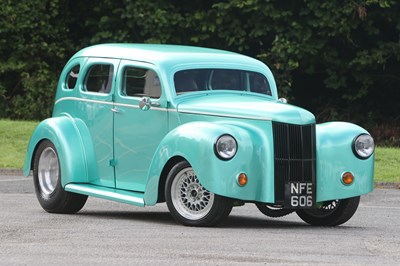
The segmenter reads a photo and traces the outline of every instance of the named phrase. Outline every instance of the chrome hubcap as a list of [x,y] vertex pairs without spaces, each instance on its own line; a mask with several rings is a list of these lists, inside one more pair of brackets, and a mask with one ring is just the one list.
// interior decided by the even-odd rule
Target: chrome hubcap
[[55,151],[50,147],[46,147],[43,151],[40,156],[38,166],[38,177],[39,185],[41,190],[44,195],[48,196],[53,193],[56,187],[59,177],[59,164],[57,155]]
[[190,220],[197,220],[202,218],[206,216],[209,212],[213,204],[214,198],[214,194],[206,190],[200,183],[191,167],[182,170],[178,173],[172,183],[171,190],[171,197],[173,205],[180,215]]

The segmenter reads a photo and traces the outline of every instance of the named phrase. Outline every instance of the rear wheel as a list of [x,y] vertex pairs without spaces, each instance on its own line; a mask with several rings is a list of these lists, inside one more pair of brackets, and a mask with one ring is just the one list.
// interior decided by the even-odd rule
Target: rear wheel
[[233,200],[228,198],[217,195],[206,190],[199,181],[194,171],[188,162],[183,161],[176,164],[171,170],[167,178],[165,192],[167,205],[172,216],[179,222],[184,225],[193,226],[212,226],[217,224],[227,217],[231,211],[233,204]]
[[297,213],[300,218],[304,221],[312,225],[321,226],[336,226],[342,224],[346,222],[353,216],[356,211],[360,200],[360,196],[346,199],[329,201],[324,202],[319,208],[311,209],[298,210]]
[[33,174],[36,195],[40,204],[45,211],[52,213],[76,213],[83,207],[87,200],[87,196],[69,192],[66,192],[61,185],[61,174],[58,154],[53,143],[47,140],[40,143],[35,154]]

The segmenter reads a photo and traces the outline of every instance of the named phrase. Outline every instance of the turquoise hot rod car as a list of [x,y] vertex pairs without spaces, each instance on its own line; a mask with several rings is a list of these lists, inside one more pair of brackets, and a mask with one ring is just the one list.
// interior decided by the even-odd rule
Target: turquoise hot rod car
[[255,203],[262,213],[276,218],[295,211],[308,224],[334,226],[344,223],[352,217],[358,207],[360,195],[373,191],[374,143],[368,132],[357,125],[341,122],[317,124],[313,115],[304,109],[287,104],[284,99],[279,99],[274,78],[268,67],[261,62],[243,55],[219,50],[187,46],[132,44],[103,44],[89,47],[77,52],[67,63],[59,79],[52,117],[41,122],[33,132],[27,151],[24,172],[28,176],[32,170],[37,198],[44,210],[53,213],[76,213],[83,207],[89,195],[139,206],[153,205],[165,201],[172,216],[181,224],[195,226],[213,226],[228,216],[234,203]]

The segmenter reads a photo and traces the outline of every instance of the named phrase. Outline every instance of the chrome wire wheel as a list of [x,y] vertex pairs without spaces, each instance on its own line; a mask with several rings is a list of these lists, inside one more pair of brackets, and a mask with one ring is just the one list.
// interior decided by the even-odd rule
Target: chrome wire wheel
[[199,220],[206,216],[210,211],[213,205],[214,201],[214,194],[206,190],[200,183],[191,167],[187,167],[178,172],[172,183],[171,188],[171,200],[176,210],[180,215],[189,220]]
[[340,204],[340,200],[331,200],[333,201],[328,201],[323,203],[319,208],[314,209],[310,209],[304,210],[306,212],[314,216],[315,217],[321,218],[328,217],[336,211]]
[[350,198],[337,200],[332,200],[324,202],[320,205],[313,209],[301,209],[296,211],[299,217],[304,221],[312,225],[319,226],[336,226],[342,224],[346,222],[353,216],[357,209],[360,200],[360,196]]
[[60,168],[59,166],[58,157],[56,153],[52,147],[46,147],[42,152],[39,159],[38,166],[38,180],[40,188],[44,196],[49,196],[55,191],[59,177]]
[[233,205],[233,199],[228,198],[211,192],[202,185],[192,167],[187,161],[179,161],[170,170],[165,183],[165,199],[169,210],[174,219],[180,223],[187,226],[213,226],[218,224],[224,220],[229,214]]

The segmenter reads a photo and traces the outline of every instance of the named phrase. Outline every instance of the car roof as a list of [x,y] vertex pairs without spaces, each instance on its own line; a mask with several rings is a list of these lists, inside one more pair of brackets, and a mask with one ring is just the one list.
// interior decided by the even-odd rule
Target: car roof
[[261,62],[253,58],[232,52],[221,50],[201,47],[177,45],[159,44],[126,44],[111,43],[109,44],[101,44],[88,47],[81,50],[74,55],[71,59],[78,57],[94,57],[111,58],[132,60],[145,62],[157,65],[175,65],[191,63],[207,63],[209,64],[215,62],[249,65],[261,67],[267,67]]

